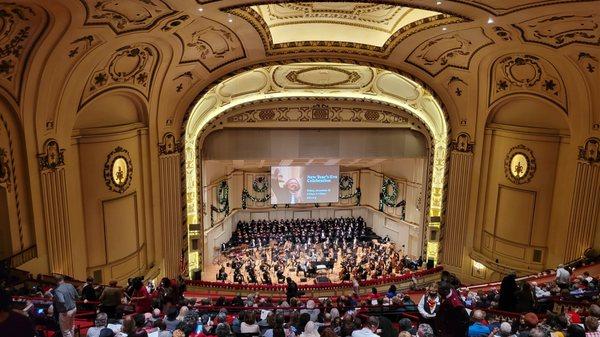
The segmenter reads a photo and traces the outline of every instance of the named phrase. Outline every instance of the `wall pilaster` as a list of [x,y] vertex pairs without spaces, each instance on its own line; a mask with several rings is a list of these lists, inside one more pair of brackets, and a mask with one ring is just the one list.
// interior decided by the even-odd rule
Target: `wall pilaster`
[[68,275],[73,275],[74,271],[73,265],[68,203],[67,198],[67,189],[64,162],[64,149],[59,148],[58,144],[54,139],[50,139],[45,142],[44,147],[45,152],[38,155],[38,160],[40,168],[45,225],[47,241],[47,247],[51,273],[58,273]]
[[444,265],[459,268],[463,267],[463,258],[465,247],[465,237],[467,234],[467,226],[468,210],[471,175],[473,163],[473,144],[468,133],[461,133],[451,145],[450,163],[449,174],[446,217],[445,225],[442,233],[443,239],[443,243],[441,259]]
[[169,277],[175,277],[181,274],[180,269],[180,260],[182,255],[183,243],[185,239],[183,234],[185,223],[182,218],[181,191],[181,174],[180,170],[181,160],[181,149],[179,145],[172,134],[168,133],[163,136],[163,141],[159,146],[159,167],[161,211],[161,227],[163,235],[162,240],[163,246],[164,266],[163,275]]
[[596,138],[589,138],[586,142],[584,146],[580,147],[576,172],[575,183],[570,214],[568,234],[566,242],[565,261],[570,261],[581,256],[587,248],[592,248],[600,218],[600,139]]

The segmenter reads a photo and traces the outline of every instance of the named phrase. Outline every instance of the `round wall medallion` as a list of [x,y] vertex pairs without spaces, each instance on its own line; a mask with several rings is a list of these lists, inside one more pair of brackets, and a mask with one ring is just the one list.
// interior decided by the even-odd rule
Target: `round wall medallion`
[[514,147],[510,150],[505,160],[505,175],[510,181],[516,184],[521,184],[528,183],[532,178],[536,169],[536,163],[532,151],[528,148],[521,144]]
[[105,182],[109,190],[119,193],[125,192],[128,188],[131,182],[133,171],[131,160],[128,151],[121,147],[117,147],[108,155],[104,170],[104,174]]

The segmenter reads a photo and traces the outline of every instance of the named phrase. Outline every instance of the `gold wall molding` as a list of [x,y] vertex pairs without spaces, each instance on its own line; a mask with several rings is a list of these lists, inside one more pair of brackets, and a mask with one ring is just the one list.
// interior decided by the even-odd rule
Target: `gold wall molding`
[[159,144],[159,181],[161,208],[161,226],[162,236],[163,266],[162,275],[169,277],[175,277],[181,274],[180,260],[186,247],[185,239],[187,231],[185,219],[185,214],[182,214],[182,190],[181,185],[182,181],[181,164],[181,148],[180,144],[172,133],[166,133],[163,137],[163,142]]
[[440,259],[443,264],[454,267],[462,268],[466,245],[465,244],[465,234],[467,233],[468,211],[470,190],[472,177],[473,157],[473,153],[474,143],[468,133],[460,133],[451,144],[448,183],[448,192],[445,225],[441,228],[440,239],[445,243],[440,248]]
[[580,257],[586,249],[593,247],[598,225],[600,225],[600,156],[599,148],[600,139],[593,137],[586,140],[585,144],[579,148],[573,196],[569,220],[568,236],[566,242],[565,260],[568,261]]

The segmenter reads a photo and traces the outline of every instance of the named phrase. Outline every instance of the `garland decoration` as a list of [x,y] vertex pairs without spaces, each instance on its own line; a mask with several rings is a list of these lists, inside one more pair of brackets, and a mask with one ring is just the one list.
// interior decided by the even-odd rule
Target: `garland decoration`
[[211,205],[211,212],[210,214],[211,218],[211,228],[214,224],[214,213],[222,213],[229,214],[229,187],[226,180],[221,181],[217,190],[217,200],[219,207]]
[[264,203],[270,200],[271,196],[270,194],[266,194],[265,196],[261,198],[257,197],[251,195],[245,187],[242,192],[242,197],[241,195],[242,201],[242,209],[246,209],[247,207],[247,199],[249,199],[254,202]]
[[356,206],[358,206],[360,205],[361,193],[361,189],[358,187],[357,187],[354,193],[343,195],[340,192],[339,199],[342,200],[356,198]]

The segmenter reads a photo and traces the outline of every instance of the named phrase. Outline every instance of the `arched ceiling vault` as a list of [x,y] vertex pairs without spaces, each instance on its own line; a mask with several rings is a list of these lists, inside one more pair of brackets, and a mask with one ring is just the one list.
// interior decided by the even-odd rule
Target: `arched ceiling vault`
[[[39,147],[47,138],[56,137],[64,144],[69,136],[78,110],[100,95],[110,95],[113,90],[134,92],[144,98],[147,105],[149,123],[156,138],[168,131],[178,134],[185,115],[203,90],[232,72],[268,64],[317,61],[359,63],[392,69],[417,79],[435,92],[449,114],[452,131],[474,133],[480,114],[489,112],[490,95],[508,96],[523,93],[564,105],[567,111],[575,109],[571,102],[557,102],[555,88],[560,87],[568,92],[578,92],[584,82],[590,93],[599,92],[600,1],[539,0],[474,1],[452,0],[377,1],[367,3],[365,8],[350,1],[346,9],[342,3],[309,5],[305,2],[292,5],[290,1],[218,0],[24,0],[17,3],[23,8],[15,12],[10,2],[0,3],[0,9],[5,11],[0,37],[2,45],[18,52],[0,54],[0,84],[3,96],[19,108],[26,132],[34,132]],[[367,18],[360,28],[384,31],[390,36],[385,42],[355,41],[294,41],[269,43],[263,26],[238,12],[253,6],[278,6],[298,10],[291,15],[297,24],[309,24],[315,9],[326,7],[327,17],[319,19],[321,23],[336,16],[347,27]],[[502,70],[495,77],[481,69],[515,62],[488,59],[504,49],[514,55],[498,55],[527,63],[528,69],[519,64],[521,71],[501,93],[491,93],[487,88],[495,87],[504,80]],[[593,101],[583,108],[574,102],[578,114],[589,115],[581,126],[586,132],[600,132],[600,98],[594,96]],[[373,26],[373,21],[392,22],[394,10],[398,8],[427,10],[438,14],[402,21],[393,29]],[[556,69],[537,80],[528,78],[539,69]],[[364,12],[350,12],[349,8],[361,8]],[[374,8],[388,8],[378,13]]]

